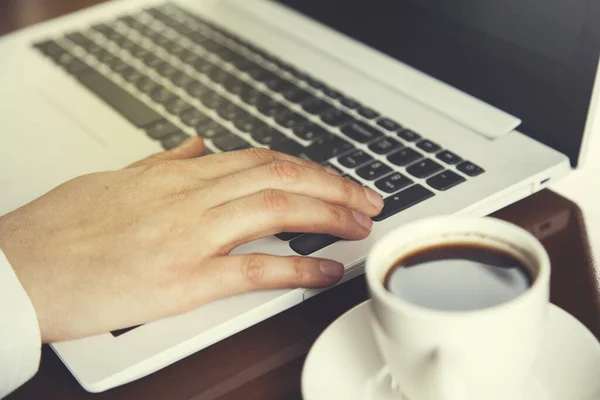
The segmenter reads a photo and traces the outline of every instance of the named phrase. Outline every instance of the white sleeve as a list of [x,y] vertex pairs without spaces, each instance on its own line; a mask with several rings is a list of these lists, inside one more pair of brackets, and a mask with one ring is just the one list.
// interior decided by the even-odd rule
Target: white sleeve
[[3,398],[34,376],[39,366],[41,350],[41,337],[36,314],[32,303],[2,251],[0,249],[0,398]]

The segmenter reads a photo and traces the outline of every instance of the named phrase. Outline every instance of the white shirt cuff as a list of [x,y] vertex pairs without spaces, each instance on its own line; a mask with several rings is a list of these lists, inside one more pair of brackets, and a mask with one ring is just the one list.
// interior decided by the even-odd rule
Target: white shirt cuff
[[34,376],[39,367],[41,351],[41,336],[36,313],[28,296],[1,249],[0,251],[0,398],[6,396]]

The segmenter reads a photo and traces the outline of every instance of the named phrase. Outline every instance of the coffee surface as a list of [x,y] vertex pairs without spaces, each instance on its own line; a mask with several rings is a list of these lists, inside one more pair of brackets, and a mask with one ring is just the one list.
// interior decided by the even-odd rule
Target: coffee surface
[[519,296],[531,286],[532,280],[527,268],[516,258],[498,249],[470,244],[446,244],[440,246],[423,249],[401,259],[389,270],[384,283],[386,289],[399,298],[420,306],[434,309],[463,311],[487,308],[507,302]]

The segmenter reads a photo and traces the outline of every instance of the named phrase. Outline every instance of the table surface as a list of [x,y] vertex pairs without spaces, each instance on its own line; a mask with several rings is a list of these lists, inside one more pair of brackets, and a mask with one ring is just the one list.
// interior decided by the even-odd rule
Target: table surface
[[[37,399],[192,399],[300,399],[300,376],[304,360],[311,345],[325,328],[344,312],[368,298],[363,277],[358,277],[208,348],[156,373],[132,383],[103,393],[94,395],[84,391],[49,347],[43,346],[40,370],[36,377],[10,396],[6,400]],[[569,312],[589,328],[600,341],[600,290],[590,251],[583,213],[575,203],[551,191],[545,190],[495,213],[494,216],[520,225],[538,237],[549,253],[552,263],[551,301]],[[0,0],[0,35],[39,22],[101,2],[106,0]]]

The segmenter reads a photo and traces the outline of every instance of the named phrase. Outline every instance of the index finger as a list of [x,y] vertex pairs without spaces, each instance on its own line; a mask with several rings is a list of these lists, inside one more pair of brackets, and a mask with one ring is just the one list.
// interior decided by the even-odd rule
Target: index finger
[[250,148],[252,149],[241,150],[209,155],[198,159],[189,160],[185,162],[195,163],[199,166],[202,166],[202,179],[215,179],[235,173],[267,164],[280,160],[293,162],[302,166],[318,170],[326,171],[331,174],[337,174],[336,172],[313,161],[303,159],[275,151],[263,148]]

